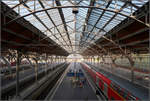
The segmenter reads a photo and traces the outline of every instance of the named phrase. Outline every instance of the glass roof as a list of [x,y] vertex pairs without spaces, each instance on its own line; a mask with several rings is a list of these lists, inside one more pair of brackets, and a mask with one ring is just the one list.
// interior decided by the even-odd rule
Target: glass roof
[[72,13],[73,8],[63,8],[57,9],[47,10],[30,15],[24,18],[27,20],[34,26],[40,30],[49,37],[70,53],[75,52],[73,51],[80,52],[87,48],[90,44],[90,43],[94,43],[97,40],[103,35],[104,35],[116,26],[122,21],[127,18],[126,17],[114,12],[106,11],[108,10],[86,8],[90,5],[95,6],[101,8],[120,12],[129,16],[130,16],[139,8],[145,4],[149,0],[131,0],[131,3],[127,2],[127,0],[23,0],[25,2],[20,5],[16,7],[15,6],[19,4],[22,0],[1,0],[5,3],[10,7],[15,9],[14,10],[22,16],[30,13],[36,11],[54,7],[59,6],[76,6],[74,5],[82,6],[87,6],[84,8],[78,8],[78,13],[76,14]]

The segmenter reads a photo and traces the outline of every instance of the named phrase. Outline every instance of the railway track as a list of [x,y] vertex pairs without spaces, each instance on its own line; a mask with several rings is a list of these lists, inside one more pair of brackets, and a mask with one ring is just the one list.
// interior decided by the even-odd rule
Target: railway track
[[[2,87],[2,95],[1,96],[2,100],[6,100],[11,99],[15,96],[16,92],[16,82],[15,81],[13,82],[9,85],[4,87]],[[19,92],[21,92],[25,90],[27,88],[35,83],[35,74],[28,76],[20,80],[20,84],[19,88],[20,88]],[[45,70],[41,70],[39,73],[38,77],[38,81],[42,79],[45,75]],[[61,64],[56,66],[54,70],[58,68],[59,66],[60,68],[60,65],[63,65]],[[52,71],[50,68],[48,71],[48,74],[52,72]]]
[[39,88],[34,91],[32,92],[34,93],[28,94],[30,95],[22,99],[27,100],[32,100],[30,99],[35,100],[44,100],[49,92],[50,92],[53,87],[56,83],[57,81],[65,70],[69,64],[66,64],[64,65],[60,68],[59,68],[52,73],[51,74],[47,79],[42,85],[38,87]]

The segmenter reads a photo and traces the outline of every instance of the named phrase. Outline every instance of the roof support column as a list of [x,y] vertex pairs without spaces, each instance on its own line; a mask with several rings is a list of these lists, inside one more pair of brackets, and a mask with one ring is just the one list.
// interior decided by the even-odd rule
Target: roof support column
[[88,57],[88,63],[90,63],[90,57],[88,55],[87,59]]
[[35,67],[35,81],[38,85],[38,65],[39,67],[38,61],[38,57],[37,56],[34,58],[35,64],[36,62]]
[[54,58],[54,60],[57,66],[58,63],[57,58],[57,57],[56,55]]
[[11,66],[10,62],[9,62],[4,58],[6,57],[1,56],[1,59],[7,64],[10,74],[12,74]]
[[46,53],[45,60],[45,74],[47,77],[48,71],[48,57]]
[[114,69],[116,65],[115,66],[115,61],[117,58],[112,56],[111,58],[112,62],[111,64],[111,68],[112,74],[114,71]]
[[29,58],[29,56],[26,56],[26,58],[28,61],[31,67],[34,67],[32,63]]
[[51,64],[51,69],[53,69],[54,65],[53,56],[51,56],[50,63],[51,61],[50,66]]
[[98,67],[100,67],[100,63],[101,61],[100,56],[98,56]]
[[92,64],[92,58],[90,56],[91,63],[89,64]]
[[128,59],[130,63],[131,69],[131,82],[134,83],[134,61],[133,61],[130,59]]
[[95,60],[93,55],[92,58],[94,67],[95,65]]
[[19,71],[21,60],[22,53],[20,53],[17,49],[16,56],[16,60],[17,58],[16,63],[16,98],[18,99],[20,97],[19,90]]

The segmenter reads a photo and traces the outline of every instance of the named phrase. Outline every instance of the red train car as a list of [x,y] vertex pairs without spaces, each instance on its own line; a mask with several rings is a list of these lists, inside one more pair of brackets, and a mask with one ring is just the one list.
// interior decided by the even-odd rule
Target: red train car
[[108,78],[99,72],[98,72],[91,68],[87,65],[86,64],[82,64],[84,68],[90,75],[93,81],[97,86],[104,94],[107,98],[109,100],[122,100],[120,101],[127,100],[139,100],[138,98],[134,96],[129,92],[126,90],[122,88],[118,85],[116,84]]

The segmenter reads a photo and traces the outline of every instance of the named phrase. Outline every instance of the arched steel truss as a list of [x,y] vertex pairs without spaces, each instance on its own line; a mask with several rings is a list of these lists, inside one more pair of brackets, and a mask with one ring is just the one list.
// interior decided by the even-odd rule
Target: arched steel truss
[[[131,16],[125,14],[120,12],[119,10],[111,10],[106,8],[102,8],[99,6],[100,7],[94,6],[83,6],[75,5],[73,6],[59,6],[48,8],[43,8],[42,10],[34,11],[33,11],[28,14],[21,16],[19,16],[5,24],[4,26],[9,24],[15,21],[28,16],[33,15],[40,12],[46,12],[50,10],[56,9],[69,8],[84,8],[95,9],[99,9],[105,11],[112,12],[116,14],[119,14],[126,17],[138,22],[142,24],[148,28],[150,28],[150,24],[147,23],[140,20],[134,16],[131,15]],[[25,1],[20,1],[20,3],[13,7],[11,8],[13,9],[20,5],[24,5],[27,1],[28,3],[28,0],[23,0]],[[138,7],[130,2],[131,1],[120,0],[127,3],[125,4],[128,4],[134,6],[136,8],[140,8]],[[118,46],[119,48],[122,52],[122,53],[124,52],[120,46],[118,45],[112,40],[111,41],[108,39],[109,41]],[[53,27],[46,30],[51,30],[52,28],[56,28],[60,25],[56,26],[56,25]],[[5,14],[7,15],[11,10],[9,12],[8,10]],[[106,37],[103,36],[102,38],[105,38],[107,41]],[[68,21],[68,23],[71,22],[73,21]],[[105,29],[101,29],[99,30],[103,30]],[[85,41],[82,42],[86,43]],[[94,40],[94,38],[91,39]],[[91,33],[90,31],[89,33]],[[97,36],[96,34],[95,36]],[[56,39],[58,39],[57,37]],[[79,41],[81,41],[80,39]],[[67,46],[67,43],[66,44]]]
[[11,23],[17,20],[28,16],[33,14],[46,11],[54,9],[65,8],[86,8],[99,9],[106,11],[107,11],[119,14],[123,16],[127,17],[136,21],[140,23],[145,25],[146,27],[150,28],[150,24],[144,22],[138,19],[134,16],[129,16],[125,14],[119,12],[115,10],[112,10],[98,7],[92,6],[56,6],[58,7],[54,7],[41,10],[35,11],[31,13],[21,16],[18,17],[12,20],[5,24],[6,25]]

